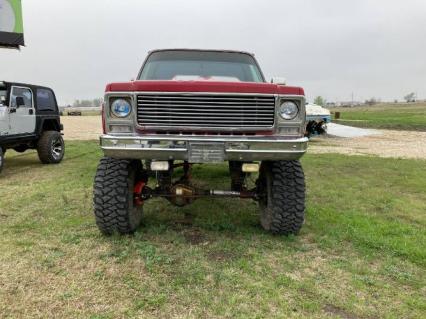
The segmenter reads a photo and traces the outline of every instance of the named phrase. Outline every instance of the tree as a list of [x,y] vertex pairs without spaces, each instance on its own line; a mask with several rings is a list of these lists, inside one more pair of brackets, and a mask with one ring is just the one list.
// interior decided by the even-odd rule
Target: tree
[[314,104],[319,105],[323,107],[326,105],[326,100],[321,96],[317,96],[314,100]]
[[415,99],[416,95],[413,91],[412,93],[410,93],[405,96],[404,95],[404,99],[405,99],[407,103],[414,102],[415,102]]
[[97,99],[87,100],[75,100],[73,104],[74,107],[98,107],[102,105],[103,101],[103,99],[101,98],[95,98]]
[[102,105],[103,101],[103,99],[101,98],[95,98],[92,103],[94,107],[98,107]]

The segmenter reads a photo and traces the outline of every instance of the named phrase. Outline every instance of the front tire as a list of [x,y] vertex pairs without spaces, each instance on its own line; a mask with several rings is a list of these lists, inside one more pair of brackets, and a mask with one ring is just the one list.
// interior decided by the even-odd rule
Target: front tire
[[277,161],[273,162],[262,162],[259,178],[257,184],[258,191],[260,198],[259,202],[261,211],[261,224],[264,229],[278,235],[285,235],[298,234],[304,222],[305,202],[305,182],[303,170],[299,161]]
[[56,131],[46,131],[42,133],[42,134],[37,144],[37,150],[40,161],[44,164],[57,164],[61,162],[64,156],[65,152],[65,146],[64,141],[60,133]]
[[134,187],[136,182],[140,180],[142,173],[142,165],[140,161],[132,160],[122,160],[105,157],[100,160],[97,170],[94,183],[94,211],[97,225],[99,229],[103,234],[110,235],[116,232],[120,234],[132,234],[141,224],[143,208],[135,206],[134,199]]

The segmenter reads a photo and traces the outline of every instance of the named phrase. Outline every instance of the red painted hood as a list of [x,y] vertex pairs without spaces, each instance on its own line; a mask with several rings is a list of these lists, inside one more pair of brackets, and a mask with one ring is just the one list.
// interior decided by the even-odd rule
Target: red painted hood
[[202,81],[132,81],[134,82],[111,83],[106,86],[106,92],[132,92],[136,91],[155,92],[201,92],[234,93],[249,93],[272,94],[304,95],[304,90],[299,87],[284,86],[268,83],[236,82],[224,82]]

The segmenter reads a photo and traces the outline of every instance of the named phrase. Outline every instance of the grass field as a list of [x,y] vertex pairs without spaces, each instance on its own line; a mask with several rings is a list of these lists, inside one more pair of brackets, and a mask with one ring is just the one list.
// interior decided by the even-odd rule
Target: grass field
[[426,103],[419,103],[417,104],[383,104],[367,107],[341,108],[332,109],[333,112],[340,111],[341,113],[341,118],[336,123],[347,124],[354,126],[386,129],[407,130],[411,130],[426,131]]
[[[145,225],[133,236],[119,237],[102,237],[94,224],[91,205],[92,182],[100,152],[96,142],[68,142],[65,161],[57,166],[41,166],[33,153],[25,154],[7,153],[5,169],[0,178],[0,318],[128,318],[203,318],[207,317],[258,318],[314,317],[319,318],[424,318],[426,314],[426,162],[358,156],[329,155],[308,155],[303,161],[308,184],[307,223],[298,237],[275,237],[264,232],[259,226],[256,206],[252,201],[229,200],[199,200],[191,206],[178,209],[160,200],[146,203]],[[227,166],[207,166],[194,168],[194,177],[201,185],[207,181],[215,187],[228,187]]]

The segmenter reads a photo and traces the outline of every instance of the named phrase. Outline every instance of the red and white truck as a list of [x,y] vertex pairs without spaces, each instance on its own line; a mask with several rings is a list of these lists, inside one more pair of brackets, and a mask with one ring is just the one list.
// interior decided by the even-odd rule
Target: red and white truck
[[[260,222],[265,229],[275,234],[297,234],[304,222],[305,200],[305,182],[303,170],[299,160],[307,150],[308,140],[305,136],[306,125],[305,98],[303,88],[267,82],[254,56],[246,52],[232,51],[179,49],[150,51],[135,81],[107,84],[103,117],[104,133],[99,140],[105,156],[99,163],[94,184],[94,208],[97,225],[104,234],[118,233],[125,234],[134,232],[141,222],[144,203],[152,198],[163,197],[179,207],[190,204],[197,198],[206,196],[247,198],[259,202]],[[200,189],[191,183],[191,166],[200,163],[218,163],[229,162],[230,190]],[[258,177],[254,187],[248,189],[246,179],[251,173]],[[173,179],[173,170],[183,166],[182,177]],[[157,178],[156,187],[148,187],[150,178]]]

